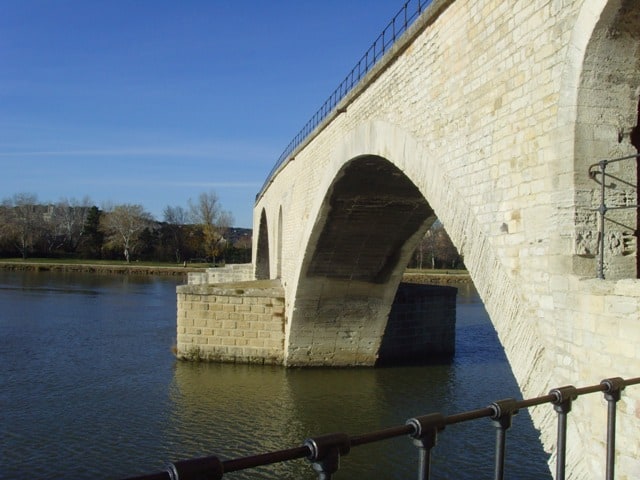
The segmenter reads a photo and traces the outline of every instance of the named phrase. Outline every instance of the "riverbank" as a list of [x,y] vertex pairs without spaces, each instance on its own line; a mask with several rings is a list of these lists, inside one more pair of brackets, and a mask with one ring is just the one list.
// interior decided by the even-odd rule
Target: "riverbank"
[[471,277],[466,270],[438,270],[432,271],[415,271],[405,272],[403,276],[403,281],[409,283],[427,284],[436,285],[445,285],[454,286],[456,285],[472,283]]
[[32,261],[27,260],[23,261],[0,261],[0,269],[4,270],[15,271],[52,272],[71,272],[128,275],[150,275],[173,276],[186,276],[190,272],[203,271],[203,267],[175,266],[162,266],[127,264],[66,263],[56,262]]
[[[186,276],[191,272],[202,272],[207,267],[203,264],[196,266],[183,266],[179,265],[171,266],[129,264],[89,263],[76,263],[54,262],[35,260],[0,260],[0,269],[12,271],[55,272],[69,272],[129,275]],[[428,270],[422,271],[410,270],[403,275],[403,281],[410,283],[441,285],[451,285],[471,283],[471,279],[467,271],[451,270]]]

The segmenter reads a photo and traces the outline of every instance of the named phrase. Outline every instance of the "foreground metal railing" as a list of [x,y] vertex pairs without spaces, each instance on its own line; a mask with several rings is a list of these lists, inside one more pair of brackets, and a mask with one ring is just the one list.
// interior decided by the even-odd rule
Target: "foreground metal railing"
[[598,249],[597,278],[601,279],[605,279],[604,270],[605,229],[606,215],[608,211],[627,209],[636,209],[640,208],[640,204],[616,206],[608,206],[605,199],[606,181],[607,176],[606,169],[609,164],[630,160],[634,160],[640,158],[640,154],[637,154],[613,159],[604,159],[589,166],[588,172],[590,178],[595,179],[600,174],[600,206],[596,209],[599,218]]
[[603,391],[607,404],[606,459],[606,480],[613,480],[616,436],[616,408],[622,392],[627,386],[640,384],[640,377],[628,379],[616,377],[603,380],[600,384],[579,388],[568,386],[552,389],[547,395],[519,401],[512,398],[497,401],[486,407],[449,416],[437,413],[410,418],[405,424],[351,437],[344,433],[335,433],[306,439],[302,446],[268,453],[224,461],[214,456],[180,461],[170,464],[165,472],[132,478],[128,480],[188,480],[205,479],[218,480],[228,473],[307,457],[319,480],[330,480],[333,473],[338,470],[340,458],[348,454],[352,448],[405,435],[411,437],[419,452],[418,479],[425,480],[430,479],[431,461],[431,451],[436,445],[437,437],[447,426],[483,418],[490,418],[497,429],[496,434],[494,479],[499,480],[504,478],[505,470],[506,432],[511,426],[512,418],[519,410],[548,403],[552,404],[558,415],[556,469],[556,480],[564,480],[566,464],[566,443],[567,417],[575,400],[580,396]]
[[408,0],[390,21],[373,43],[329,97],[287,146],[268,175],[256,198],[259,198],[266,188],[275,173],[291,154],[315,129],[334,109],[338,104],[360,81],[384,55],[395,42],[415,21],[433,0]]

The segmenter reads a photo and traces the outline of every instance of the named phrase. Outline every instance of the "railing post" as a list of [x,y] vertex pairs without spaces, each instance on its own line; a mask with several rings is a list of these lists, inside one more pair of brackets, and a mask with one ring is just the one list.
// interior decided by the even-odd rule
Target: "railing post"
[[435,413],[408,419],[406,424],[414,427],[414,432],[411,436],[414,444],[419,448],[419,461],[418,480],[428,480],[430,477],[431,455],[431,449],[437,444],[437,434],[444,429],[446,424],[444,416],[439,413]]
[[602,160],[598,163],[601,173],[601,202],[598,209],[599,215],[599,235],[598,243],[599,247],[598,256],[597,279],[604,279],[604,259],[605,237],[605,217],[607,210],[605,199],[605,185],[607,160]]
[[566,386],[551,390],[549,394],[555,396],[555,400],[553,401],[554,409],[558,414],[556,468],[556,480],[565,480],[566,458],[566,442],[567,420],[567,414],[571,411],[572,403],[578,396],[576,387],[571,386]]
[[616,417],[617,402],[620,400],[622,391],[626,385],[623,379],[618,377],[603,380],[600,384],[605,386],[604,395],[608,403],[607,434],[606,478],[606,480],[614,480],[615,464]]
[[224,472],[222,462],[215,456],[209,457],[199,458],[180,461],[168,465],[167,470],[170,480],[221,480]]
[[496,428],[496,445],[495,468],[494,480],[504,480],[504,470],[506,439],[506,430],[512,426],[512,416],[518,413],[517,404],[516,400],[512,398],[508,398],[495,402],[490,405],[494,412],[491,417]]
[[334,433],[305,440],[304,445],[311,451],[307,458],[312,464],[312,469],[318,473],[318,480],[330,480],[332,475],[339,469],[340,456],[348,454],[351,446],[349,436],[343,433]]

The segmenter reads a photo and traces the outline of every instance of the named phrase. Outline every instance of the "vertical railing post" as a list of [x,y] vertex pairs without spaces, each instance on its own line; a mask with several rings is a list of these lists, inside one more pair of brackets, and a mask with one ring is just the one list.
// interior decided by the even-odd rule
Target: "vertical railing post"
[[318,480],[331,480],[332,475],[339,469],[340,456],[348,454],[350,450],[350,440],[349,436],[343,433],[334,433],[305,440],[304,445],[309,449],[310,453],[306,458],[312,463],[312,467],[318,476]]
[[606,468],[606,480],[613,480],[615,471],[615,451],[616,429],[616,413],[617,403],[620,399],[622,390],[626,387],[624,380],[618,377],[603,380],[600,384],[605,386],[604,395],[608,403],[607,428],[607,445]]
[[607,160],[602,160],[598,163],[601,173],[601,186],[600,205],[598,209],[599,215],[599,223],[598,256],[597,279],[604,279],[604,259],[605,237],[605,217],[607,210],[605,199],[605,184]]
[[555,396],[555,400],[553,401],[554,409],[558,414],[557,442],[556,453],[556,480],[565,480],[566,458],[566,450],[567,414],[571,411],[572,403],[578,396],[576,387],[570,386],[566,386],[551,390],[549,394]]
[[512,426],[512,417],[518,412],[516,399],[509,398],[495,402],[489,406],[494,412],[491,417],[497,430],[496,435],[495,471],[494,480],[504,480],[504,471],[506,440],[506,431]]
[[408,419],[406,424],[414,427],[414,431],[411,435],[414,445],[419,448],[419,459],[418,480],[427,480],[430,478],[431,456],[431,451],[437,442],[437,434],[445,428],[445,420],[444,416],[438,413]]

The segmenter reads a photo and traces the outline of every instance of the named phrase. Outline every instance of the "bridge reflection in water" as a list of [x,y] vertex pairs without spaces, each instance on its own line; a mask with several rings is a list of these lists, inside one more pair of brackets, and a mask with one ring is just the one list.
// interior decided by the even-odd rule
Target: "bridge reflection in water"
[[[352,448],[400,437],[410,436],[418,450],[418,479],[429,480],[431,469],[431,451],[436,446],[438,437],[447,427],[489,417],[496,428],[495,445],[494,479],[501,480],[505,475],[506,442],[507,432],[512,426],[513,417],[523,409],[550,403],[558,415],[556,465],[556,480],[565,480],[566,433],[568,416],[573,402],[581,396],[603,391],[607,404],[607,414],[608,420],[606,436],[606,466],[605,479],[613,480],[615,472],[616,411],[622,392],[627,386],[640,384],[640,378],[624,379],[618,377],[603,380],[600,384],[579,388],[568,386],[553,389],[546,395],[530,399],[520,400],[509,398],[493,402],[486,407],[451,415],[437,413],[411,418],[405,424],[359,435],[351,436],[345,433],[337,433],[308,438],[301,446],[262,454],[224,461],[215,456],[179,461],[169,465],[166,472],[139,477],[135,480],[171,480],[222,479],[225,474],[305,458],[309,461],[319,480],[328,480],[339,470],[341,457],[350,454]],[[264,435],[264,431],[255,431],[249,435]],[[386,478],[379,470],[374,478]],[[331,404],[324,404],[326,408],[331,408]],[[486,452],[491,450],[486,444]]]
[[[174,366],[173,383],[171,387],[171,417],[166,426],[163,443],[168,443],[156,467],[138,470],[137,474],[162,468],[166,461],[206,456],[213,453],[224,459],[237,458],[298,444],[310,434],[337,431],[357,433],[404,421],[407,415],[433,411],[459,412],[490,403],[496,395],[517,396],[521,394],[483,305],[471,284],[460,284],[457,298],[456,343],[453,362],[423,366],[405,366],[389,368],[293,369],[247,365],[178,363]],[[433,453],[434,468],[445,478],[468,479],[491,478],[493,466],[491,455],[495,430],[487,420],[448,426]],[[342,461],[336,478],[361,479],[415,479],[416,449],[404,434],[397,438],[352,449]],[[543,450],[528,413],[525,409],[518,416],[509,443],[506,468],[519,479],[542,480],[552,478],[547,466],[548,456]],[[225,474],[224,479],[248,479],[261,478],[298,479],[315,477],[308,460],[302,459]]]

